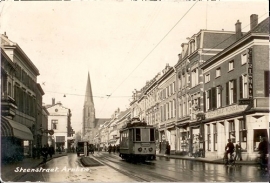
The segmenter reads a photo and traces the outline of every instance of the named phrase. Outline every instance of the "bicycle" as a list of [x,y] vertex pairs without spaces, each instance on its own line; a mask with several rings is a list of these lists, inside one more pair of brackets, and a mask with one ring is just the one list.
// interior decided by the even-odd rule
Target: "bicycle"
[[267,155],[264,155],[260,153],[259,156],[258,155],[256,161],[258,165],[258,169],[263,170],[267,170],[268,168],[268,159]]
[[231,166],[235,165],[235,157],[234,152],[230,153],[228,154],[230,154],[230,158],[228,159],[226,155],[226,151],[224,154],[223,161],[225,165],[230,165]]

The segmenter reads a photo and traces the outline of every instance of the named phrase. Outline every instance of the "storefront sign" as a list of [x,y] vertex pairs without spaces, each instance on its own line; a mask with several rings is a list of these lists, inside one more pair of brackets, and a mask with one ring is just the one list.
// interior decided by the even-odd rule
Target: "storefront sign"
[[251,99],[239,99],[238,101],[238,105],[250,105],[252,101]]
[[223,108],[222,108],[212,111],[206,113],[206,119],[220,116],[225,115],[234,114],[232,113],[240,112],[246,109],[247,105],[234,105],[232,106],[227,107]]
[[252,55],[252,48],[248,48],[248,72],[247,70],[248,76],[248,83],[249,97],[250,99],[253,98],[253,70]]

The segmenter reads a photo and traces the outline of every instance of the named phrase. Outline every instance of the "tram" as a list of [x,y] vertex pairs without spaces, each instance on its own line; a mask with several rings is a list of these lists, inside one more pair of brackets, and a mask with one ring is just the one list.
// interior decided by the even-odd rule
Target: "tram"
[[147,123],[142,121],[138,118],[132,118],[127,124],[120,129],[120,148],[119,156],[123,159],[134,162],[143,162],[146,160],[155,160],[156,158],[156,154],[155,133],[155,127],[151,126],[152,125],[147,125]]

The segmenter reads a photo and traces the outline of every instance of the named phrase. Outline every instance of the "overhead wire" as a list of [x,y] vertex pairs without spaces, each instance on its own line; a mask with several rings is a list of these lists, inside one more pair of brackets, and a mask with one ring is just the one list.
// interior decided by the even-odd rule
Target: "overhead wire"
[[[198,2],[198,0],[186,11],[186,12],[174,25],[162,38],[153,48],[142,60],[128,75],[116,88],[115,91],[114,89],[110,96],[127,80],[133,73],[148,57],[160,44],[169,34],[179,23],[190,11]],[[110,98],[109,96],[108,99]],[[103,109],[102,107],[102,109],[101,112]]]

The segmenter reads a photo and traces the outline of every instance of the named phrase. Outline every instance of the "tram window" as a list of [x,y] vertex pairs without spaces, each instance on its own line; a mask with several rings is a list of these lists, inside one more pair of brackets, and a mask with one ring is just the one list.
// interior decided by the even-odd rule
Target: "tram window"
[[141,138],[140,129],[136,129],[135,134],[136,132],[136,141],[141,141]]
[[155,141],[154,133],[154,129],[150,129],[150,141]]

